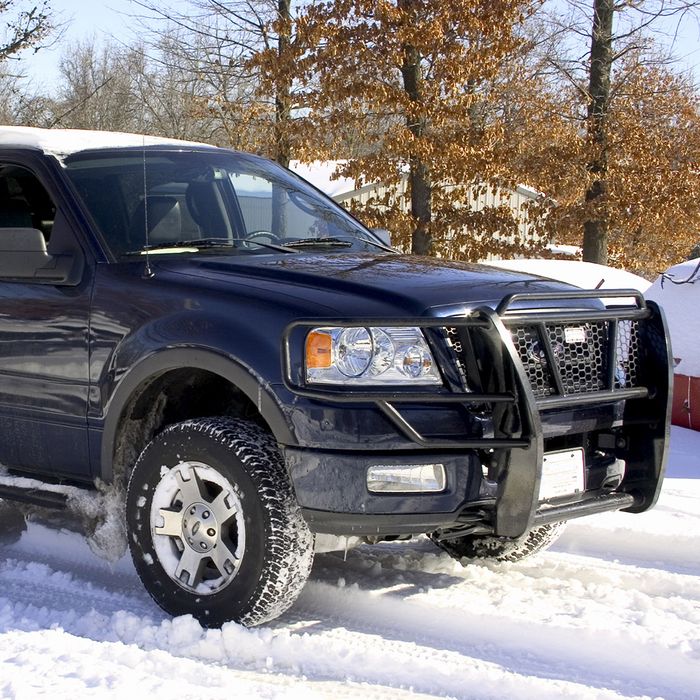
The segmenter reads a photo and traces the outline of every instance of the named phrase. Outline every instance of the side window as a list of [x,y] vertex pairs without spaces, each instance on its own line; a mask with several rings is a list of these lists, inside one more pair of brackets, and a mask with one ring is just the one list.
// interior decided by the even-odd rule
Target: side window
[[245,173],[233,173],[230,177],[243,218],[247,235],[260,231],[269,231],[281,239],[290,238],[321,237],[329,235],[326,224],[317,216],[315,211],[305,210],[299,203],[298,198],[292,198],[285,187],[272,183],[268,179]]
[[182,240],[233,235],[222,193],[216,182],[185,179],[188,172],[183,173],[183,179],[173,180],[170,170],[151,167],[148,191],[144,196],[141,163],[137,169],[129,168],[100,169],[75,167],[69,172],[73,183],[95,222],[104,241],[115,256],[146,246],[146,234],[150,245],[165,245]]
[[272,185],[268,180],[243,173],[231,174],[231,179],[244,222],[246,235],[258,231],[268,231],[273,232],[281,237],[285,231],[273,231],[272,212],[271,202],[273,195]]
[[0,164],[0,236],[3,229],[35,229],[41,232],[48,246],[50,243],[56,217],[56,208],[48,193],[33,173],[20,166]]
[[82,199],[86,204],[102,235],[109,246],[121,251],[127,249],[130,245],[127,239],[127,233],[129,225],[129,213],[126,209],[121,179],[117,175],[111,174],[100,176],[90,171],[83,173],[79,171],[72,179],[74,184]]
[[63,285],[78,285],[83,278],[85,258],[71,226],[63,211],[57,207],[46,189],[35,175],[25,167],[0,162],[0,265],[0,279]]

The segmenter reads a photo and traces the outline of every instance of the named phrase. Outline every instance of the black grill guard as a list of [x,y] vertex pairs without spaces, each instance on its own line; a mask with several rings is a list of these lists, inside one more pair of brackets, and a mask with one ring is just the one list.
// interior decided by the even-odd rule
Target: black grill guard
[[[516,538],[534,525],[622,508],[636,513],[652,506],[658,498],[666,462],[671,403],[672,369],[670,345],[662,312],[654,302],[646,302],[637,290],[601,290],[546,293],[522,293],[506,296],[495,310],[484,305],[462,316],[443,318],[403,318],[301,319],[290,324],[283,335],[283,365],[285,386],[294,393],[314,400],[350,404],[374,404],[416,448],[435,450],[484,450],[505,455],[505,468],[498,482],[497,497],[469,505],[459,518],[470,531],[488,531]],[[445,385],[415,391],[306,385],[303,363],[303,340],[311,327],[381,326],[422,328],[441,371]],[[541,413],[573,405],[614,404],[624,406],[622,422],[616,427],[619,444],[614,453],[628,465],[624,482],[612,493],[591,492],[573,502],[540,507],[538,499],[544,448]],[[401,404],[437,405],[458,403],[482,414],[485,410],[493,417],[493,435],[446,440],[425,437],[400,413]],[[604,309],[601,299],[630,300]]]

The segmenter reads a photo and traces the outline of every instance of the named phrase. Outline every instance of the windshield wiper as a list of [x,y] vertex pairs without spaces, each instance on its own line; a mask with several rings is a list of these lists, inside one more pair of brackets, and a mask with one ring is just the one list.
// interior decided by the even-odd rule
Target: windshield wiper
[[333,237],[324,237],[326,238],[303,239],[292,241],[286,244],[289,248],[318,247],[350,247],[354,244],[352,242]]
[[393,249],[381,243],[359,236],[354,236],[348,235],[346,239],[339,237],[328,237],[312,239],[303,239],[289,242],[285,244],[288,248],[325,247],[351,247],[355,242],[359,242],[371,245],[385,251],[395,253]]
[[191,248],[199,250],[219,248],[238,248],[238,243],[243,243],[247,242],[252,246],[256,246],[281,252],[292,253],[296,251],[288,247],[258,240],[252,240],[241,237],[232,238],[216,237],[193,239],[180,240],[166,243],[151,244],[144,246],[141,249],[125,253],[125,255],[141,255],[146,253],[175,252],[179,249],[184,249]]
[[371,245],[387,252],[395,253],[398,252],[391,247],[379,242],[359,236],[356,236],[357,240],[367,244]]
[[156,243],[143,246],[141,249],[124,253],[128,256],[174,252],[184,252],[188,249],[200,250],[222,248],[238,248],[241,243],[259,247],[280,252],[291,253],[297,252],[297,249],[318,247],[329,248],[351,248],[355,242],[365,243],[389,252],[396,252],[390,248],[382,244],[360,236],[347,236],[346,240],[339,237],[327,237],[311,239],[299,239],[286,242],[284,245],[245,237],[215,237],[179,240],[166,243]]

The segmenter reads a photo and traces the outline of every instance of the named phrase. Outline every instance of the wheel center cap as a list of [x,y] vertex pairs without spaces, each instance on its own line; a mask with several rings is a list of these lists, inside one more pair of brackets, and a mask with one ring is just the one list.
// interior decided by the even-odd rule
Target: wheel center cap
[[211,509],[210,505],[202,503],[191,503],[183,509],[182,530],[183,540],[193,549],[199,553],[205,553],[211,551],[215,547],[220,535],[217,519]]

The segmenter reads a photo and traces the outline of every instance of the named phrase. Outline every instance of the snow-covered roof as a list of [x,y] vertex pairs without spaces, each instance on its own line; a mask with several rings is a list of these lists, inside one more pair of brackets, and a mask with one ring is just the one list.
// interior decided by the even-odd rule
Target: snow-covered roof
[[48,154],[63,157],[80,151],[94,149],[120,147],[160,145],[205,146],[205,144],[166,138],[119,132],[98,131],[67,129],[45,129],[30,127],[6,126],[0,126],[0,146],[16,146],[36,148]]
[[[354,193],[358,189],[354,180],[350,178],[339,177],[334,174],[348,161],[342,160],[316,161],[309,163],[294,160],[289,163],[289,169],[312,184],[326,194],[332,197]],[[516,186],[516,191],[525,196],[532,198],[540,197],[541,193],[523,184]],[[409,168],[406,163],[401,169],[406,176],[409,172]],[[371,187],[379,182],[370,183],[365,187]]]
[[354,191],[356,189],[354,180],[342,177],[333,177],[338,167],[344,163],[344,161],[316,161],[309,163],[303,163],[299,161],[291,161],[288,168],[326,194],[332,197]]
[[700,376],[700,354],[698,340],[700,336],[700,276],[696,272],[700,259],[693,259],[671,267],[663,276],[659,276],[646,292],[645,297],[656,301],[664,310],[669,327],[673,356],[680,360],[675,372],[689,376]]
[[548,251],[555,254],[570,256],[575,259],[579,259],[582,253],[582,249],[580,246],[554,243],[550,243],[545,246]]

